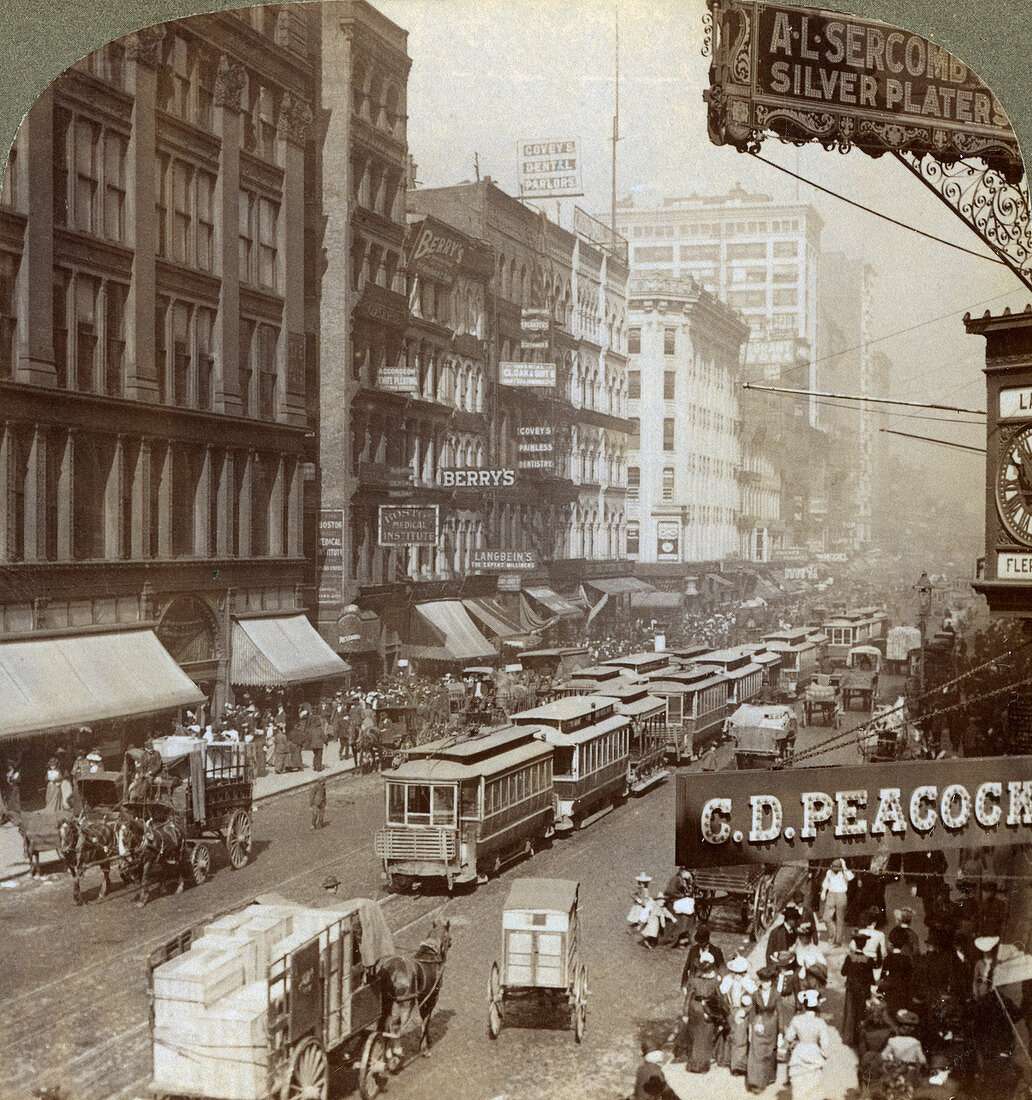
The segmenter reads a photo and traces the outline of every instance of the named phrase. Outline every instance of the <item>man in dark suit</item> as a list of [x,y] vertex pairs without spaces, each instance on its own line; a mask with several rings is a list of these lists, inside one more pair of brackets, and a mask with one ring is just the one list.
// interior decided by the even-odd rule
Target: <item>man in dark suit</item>
[[312,809],[312,830],[320,829],[325,825],[326,785],[325,777],[320,777],[312,786],[310,794],[310,805]]

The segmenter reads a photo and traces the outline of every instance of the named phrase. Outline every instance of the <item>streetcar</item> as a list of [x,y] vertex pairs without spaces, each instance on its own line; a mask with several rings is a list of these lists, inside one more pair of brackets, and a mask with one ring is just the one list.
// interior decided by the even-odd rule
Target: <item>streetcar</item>
[[742,704],[757,701],[762,689],[763,668],[755,662],[748,646],[737,646],[711,652],[705,655],[696,665],[714,666],[722,672],[729,682],[729,689],[726,701],[732,711]]
[[563,832],[581,828],[605,814],[629,793],[629,778],[631,719],[619,713],[617,699],[601,695],[565,697],[510,717],[515,726],[537,728],[536,736],[554,747],[552,782],[558,804],[556,830]]
[[670,673],[665,679],[648,681],[649,692],[667,701],[668,755],[672,755],[678,764],[683,759],[689,760],[722,734],[725,720],[730,712],[728,702],[731,691],[731,682],[722,667],[703,664],[692,664],[679,671]]
[[762,639],[768,651],[780,655],[781,659],[779,679],[780,690],[793,699],[803,694],[818,672],[818,649],[811,630],[804,627],[783,630],[764,635]]
[[443,880],[450,891],[455,885],[483,881],[505,863],[536,848],[553,833],[555,818],[552,769],[553,748],[536,737],[536,726],[508,726],[463,738],[446,737],[406,751],[404,761],[385,774],[385,827],[376,834],[375,847],[387,885],[393,889],[431,879]]
[[647,679],[652,678],[663,678],[665,674],[681,667],[681,663],[664,651],[644,651],[606,660],[606,665],[621,669],[625,669]]
[[833,668],[846,665],[850,649],[857,645],[884,643],[888,622],[886,613],[881,608],[870,607],[836,613],[821,622],[822,631],[828,638],[825,655]]
[[610,695],[617,700],[617,712],[631,719],[630,748],[628,770],[630,792],[635,795],[643,793],[664,779],[669,774],[664,765],[667,747],[666,715],[667,711],[666,701],[650,694],[649,685],[633,683],[611,689]]

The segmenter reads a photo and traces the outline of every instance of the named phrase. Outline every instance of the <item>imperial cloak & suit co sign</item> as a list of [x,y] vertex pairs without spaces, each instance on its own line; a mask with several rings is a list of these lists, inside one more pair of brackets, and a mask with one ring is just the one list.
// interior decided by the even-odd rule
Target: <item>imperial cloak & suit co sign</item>
[[709,0],[706,30],[711,49],[710,87],[706,92],[710,141],[755,152],[767,133],[795,142],[815,141],[830,149],[846,150],[853,145],[876,157],[887,151],[927,154],[948,165],[960,159],[980,158],[1014,184],[1022,178],[1023,168],[1016,136],[994,93],[962,61],[926,38],[880,22],[818,9],[743,0]]
[[691,868],[922,851],[1029,843],[1032,839],[1032,756],[923,761],[857,766],[711,772],[677,776],[675,863]]

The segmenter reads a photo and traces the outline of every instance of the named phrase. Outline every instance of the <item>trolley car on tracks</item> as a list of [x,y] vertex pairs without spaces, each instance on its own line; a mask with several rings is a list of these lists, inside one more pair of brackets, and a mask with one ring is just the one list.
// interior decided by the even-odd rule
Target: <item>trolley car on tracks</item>
[[580,959],[579,910],[579,883],[571,880],[527,877],[516,879],[513,883],[503,909],[502,963],[492,962],[488,987],[488,1035],[498,1039],[507,1015],[519,1004],[548,1005],[552,1011],[567,1012],[578,1044],[583,1040],[587,1019],[587,967]]
[[629,793],[629,776],[631,719],[619,713],[617,699],[602,695],[568,697],[513,715],[510,720],[519,727],[536,726],[536,736],[553,747],[552,782],[557,802],[556,831],[568,831],[584,827],[608,812]]
[[556,813],[553,793],[552,748],[536,737],[536,727],[510,726],[460,738],[448,737],[410,749],[398,766],[384,773],[386,823],[374,840],[387,884],[392,889],[430,879],[443,879],[450,891],[455,885],[484,880],[507,862],[542,845],[553,832]]

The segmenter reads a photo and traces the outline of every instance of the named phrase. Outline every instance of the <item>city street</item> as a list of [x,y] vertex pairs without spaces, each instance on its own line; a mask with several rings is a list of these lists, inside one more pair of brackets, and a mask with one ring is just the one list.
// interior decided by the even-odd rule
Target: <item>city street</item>
[[[311,833],[307,797],[302,791],[262,805],[255,817],[256,843],[252,863],[237,873],[221,863],[208,883],[177,896],[166,894],[137,910],[129,893],[117,887],[105,901],[74,907],[68,877],[55,875],[39,883],[24,878],[4,892],[0,924],[5,946],[0,1013],[6,1055],[0,1068],[0,1095],[24,1095],[41,1086],[59,1084],[76,1099],[141,1096],[150,1066],[145,957],[158,942],[267,891],[311,906],[324,902],[323,880],[331,873],[343,880],[342,895],[379,897],[400,949],[414,950],[432,915],[451,919],[453,942],[432,1033],[435,1043],[431,1057],[408,1064],[391,1084],[391,1096],[452,1095],[457,1073],[462,1076],[464,1097],[619,1097],[630,1087],[642,1039],[661,1045],[676,1027],[683,952],[662,948],[648,953],[629,935],[625,921],[635,874],[644,869],[662,884],[673,869],[674,777],[652,790],[467,895],[385,895],[371,841],[383,818],[382,788],[379,776],[349,777],[330,787],[325,832]],[[582,885],[582,955],[588,966],[590,993],[587,1037],[579,1047],[565,1022],[531,1014],[509,1019],[496,1044],[487,1038],[485,990],[490,967],[501,947],[501,908],[512,878],[526,873],[578,879]],[[733,912],[714,909],[715,938],[725,952],[745,944]],[[821,741],[832,731],[813,726],[800,731],[799,750]],[[705,1081],[727,1096],[727,1071],[715,1070]],[[836,763],[856,761],[846,747],[821,758]],[[347,1095],[355,1081],[345,1072],[336,1081],[338,1095]],[[94,900],[100,876],[87,879],[88,895]]]

